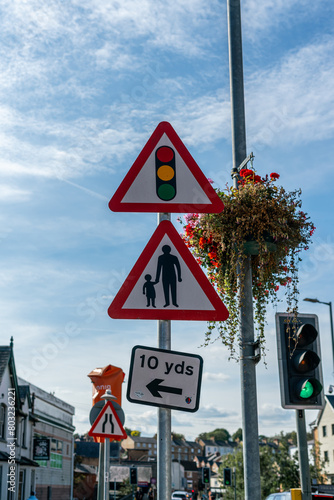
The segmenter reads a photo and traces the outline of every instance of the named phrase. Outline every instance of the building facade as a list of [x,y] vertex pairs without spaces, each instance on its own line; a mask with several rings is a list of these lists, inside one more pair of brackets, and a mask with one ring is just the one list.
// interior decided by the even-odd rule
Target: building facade
[[316,422],[316,426],[314,430],[315,444],[316,448],[318,451],[320,462],[324,462],[324,467],[327,478],[327,482],[330,484],[334,484],[334,395],[325,395],[325,405],[323,409],[319,411]]
[[51,394],[41,389],[34,385],[20,379],[18,384],[28,386],[32,397],[32,410],[35,420],[33,432],[33,438],[46,438],[49,442],[50,451],[49,456],[49,460],[35,460],[40,465],[36,471],[35,489],[38,500],[67,500],[71,498],[73,487],[74,451],[74,446],[73,433],[75,429],[73,425],[74,407]]
[[[38,500],[71,500],[73,488],[73,434],[74,428],[73,423],[74,407],[28,382],[18,378],[16,372],[13,350],[13,338],[8,346],[0,346],[0,500],[26,500],[30,495],[30,491],[36,491]],[[45,444],[45,449],[41,446],[41,442]],[[43,456],[38,452],[42,450]],[[38,444],[36,438],[40,439]]]

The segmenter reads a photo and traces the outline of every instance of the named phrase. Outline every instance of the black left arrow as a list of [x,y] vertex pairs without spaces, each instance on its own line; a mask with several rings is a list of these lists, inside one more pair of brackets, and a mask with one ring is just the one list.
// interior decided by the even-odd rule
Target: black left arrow
[[162,397],[160,393],[161,392],[169,393],[173,394],[177,394],[181,395],[182,393],[182,389],[168,386],[164,386],[160,384],[165,381],[162,379],[154,379],[146,386],[153,396],[161,398]]

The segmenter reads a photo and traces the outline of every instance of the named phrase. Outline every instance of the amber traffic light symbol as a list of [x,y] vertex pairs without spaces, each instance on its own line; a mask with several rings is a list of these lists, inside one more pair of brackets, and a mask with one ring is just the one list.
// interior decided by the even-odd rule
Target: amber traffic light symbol
[[159,198],[164,201],[169,201],[173,199],[176,195],[176,179],[175,152],[171,147],[167,146],[162,146],[157,149],[155,155],[156,177],[156,193]]

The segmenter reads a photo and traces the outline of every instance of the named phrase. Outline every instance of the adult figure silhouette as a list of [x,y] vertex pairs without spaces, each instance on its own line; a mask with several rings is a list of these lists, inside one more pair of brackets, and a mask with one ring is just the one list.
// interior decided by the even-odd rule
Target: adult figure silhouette
[[175,307],[179,307],[177,303],[177,285],[176,280],[181,283],[181,269],[179,261],[177,257],[170,254],[172,248],[168,245],[163,245],[162,250],[163,254],[158,257],[157,269],[155,283],[158,283],[160,278],[160,274],[162,274],[162,282],[165,299],[165,303],[164,307],[168,307],[170,304],[170,296],[171,294],[172,303]]

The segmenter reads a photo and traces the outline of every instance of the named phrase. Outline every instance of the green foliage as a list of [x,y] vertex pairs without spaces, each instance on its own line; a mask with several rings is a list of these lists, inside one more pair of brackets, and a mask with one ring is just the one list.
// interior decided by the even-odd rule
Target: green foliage
[[[261,495],[263,500],[270,494],[281,490],[288,490],[291,488],[299,486],[299,478],[298,465],[295,460],[289,458],[288,443],[288,440],[282,444],[277,448],[267,445],[260,446]],[[235,453],[223,457],[222,464],[219,470],[219,480],[223,489],[223,469],[226,467],[235,468],[236,472],[236,486],[237,500],[244,500],[243,454],[241,445]],[[225,487],[225,491],[223,495],[224,500],[234,500],[234,487]]]
[[[234,484],[229,487],[225,487],[223,484],[223,469],[228,467],[232,469],[232,472],[235,468],[236,482],[236,500],[244,500],[244,482],[243,459],[243,453],[242,446],[239,446],[235,452],[226,456],[227,457],[222,457],[222,464],[219,469],[218,476],[219,483],[221,484],[221,487],[225,489],[223,496],[224,500],[234,500]],[[234,479],[231,481],[234,483]]]
[[241,442],[242,440],[242,429],[240,428],[233,434],[232,435],[232,439],[233,441],[237,441]]
[[173,431],[172,434],[173,439],[181,441],[186,438],[185,437],[183,434],[181,434],[177,433]]
[[216,441],[227,441],[230,437],[230,433],[225,429],[222,428],[218,429],[213,430],[215,431],[201,433],[197,438],[205,440],[209,440],[213,437]]
[[125,496],[126,496],[132,493],[133,487],[130,483],[129,479],[125,479],[122,483],[122,484],[119,489],[119,491],[120,495]]

